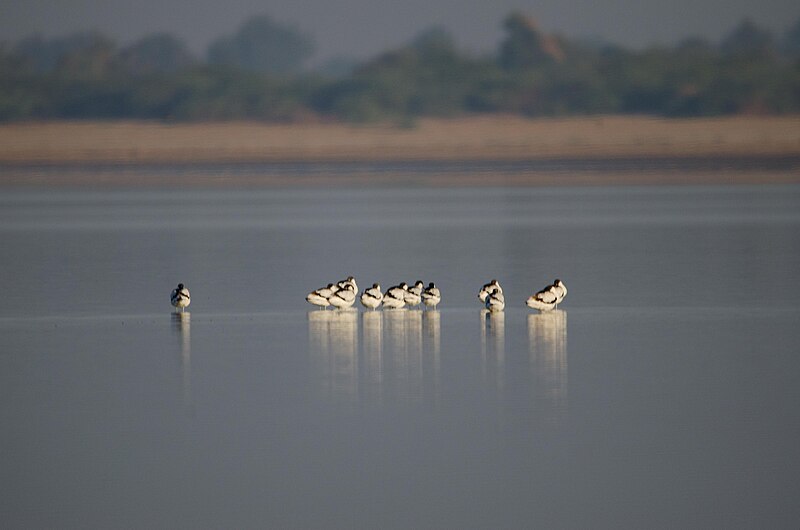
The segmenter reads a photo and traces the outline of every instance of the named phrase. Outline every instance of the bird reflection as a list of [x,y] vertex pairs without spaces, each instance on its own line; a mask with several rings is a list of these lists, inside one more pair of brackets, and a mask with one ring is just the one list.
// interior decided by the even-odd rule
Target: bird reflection
[[422,344],[423,360],[423,394],[426,399],[432,399],[435,404],[439,404],[440,392],[439,394],[441,341],[440,336],[440,312],[434,309],[423,312]]
[[416,400],[422,398],[423,365],[422,364],[422,320],[423,312],[418,309],[406,311],[407,356],[407,389],[408,395]]
[[172,313],[173,328],[178,332],[180,342],[181,354],[182,388],[184,406],[191,407],[193,403],[192,396],[191,373],[191,315],[188,311],[187,312]]
[[329,397],[350,402],[355,401],[357,396],[358,372],[357,356],[358,340],[358,311],[312,311],[308,313],[310,350],[322,372],[322,384],[324,393]]
[[320,381],[324,394],[330,394],[331,383],[330,354],[330,343],[331,339],[330,330],[330,321],[332,312],[326,311],[309,311],[307,315],[308,319],[309,341],[309,352],[313,359],[315,367],[321,370]]
[[417,310],[384,311],[386,327],[386,341],[384,355],[387,365],[385,386],[388,396],[397,401],[414,402],[435,402],[438,398],[440,339],[440,315],[438,311],[425,312]]
[[[320,372],[320,379],[323,395],[349,402],[359,401],[364,406],[386,405],[392,402],[437,402],[439,393],[440,349],[440,315],[438,311],[396,310],[392,311],[345,312],[321,311],[308,311],[309,349],[315,365]],[[359,319],[362,326],[360,346],[358,326]]]
[[334,311],[329,322],[331,342],[331,359],[333,363],[333,383],[335,387],[334,394],[348,398],[348,401],[356,399],[358,370],[357,359],[358,337],[358,311]]
[[407,329],[409,311],[405,310],[384,311],[384,320],[386,328],[386,376],[387,393],[393,397],[408,397],[409,381],[409,343]]
[[330,329],[329,324],[331,312],[327,311],[308,311],[309,350],[311,354],[317,361],[321,361],[321,364],[325,364],[330,354]]
[[567,324],[567,313],[561,309],[539,314],[529,314],[527,318],[529,353],[529,357],[535,404],[543,406],[545,419],[560,421],[566,414],[568,406]]
[[481,313],[481,332],[482,362],[483,374],[487,381],[495,387],[498,392],[502,393],[505,383],[505,312],[493,312],[483,309]]
[[369,403],[382,403],[383,363],[383,313],[378,311],[362,312],[363,340],[363,366],[361,371],[362,377],[362,399]]

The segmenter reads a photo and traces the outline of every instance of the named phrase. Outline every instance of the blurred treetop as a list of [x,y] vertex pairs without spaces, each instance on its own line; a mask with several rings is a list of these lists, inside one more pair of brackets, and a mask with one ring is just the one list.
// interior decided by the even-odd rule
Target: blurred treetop
[[636,52],[603,42],[571,39],[543,31],[531,16],[513,11],[501,22],[505,34],[494,53],[481,56],[460,51],[448,30],[439,26],[423,30],[406,45],[377,54],[363,62],[341,57],[310,70],[306,65],[315,48],[312,36],[263,14],[246,19],[234,33],[211,42],[204,59],[193,56],[181,40],[167,33],[150,34],[122,48],[112,38],[92,30],[50,39],[35,34],[13,43],[0,43],[0,120],[49,119],[100,119],[217,120],[244,119],[278,121],[318,120],[387,121],[410,123],[419,116],[453,116],[478,113],[514,113],[528,116],[633,113],[667,116],[696,116],[744,113],[800,113],[800,20],[793,22],[780,37],[774,35],[745,18],[716,44],[700,38],[687,39],[671,47],[654,47]]

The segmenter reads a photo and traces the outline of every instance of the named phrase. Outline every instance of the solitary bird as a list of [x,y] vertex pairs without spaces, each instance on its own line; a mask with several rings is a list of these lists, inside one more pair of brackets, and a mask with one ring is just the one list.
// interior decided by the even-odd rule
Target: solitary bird
[[307,295],[306,300],[310,303],[325,309],[330,305],[330,298],[339,288],[333,284],[328,284],[327,286],[313,291]]
[[171,294],[171,303],[176,309],[180,308],[182,312],[186,310],[184,309],[189,305],[191,301],[190,294],[189,290],[181,283],[179,283],[176,289],[173,290]]
[[498,288],[493,288],[487,295],[485,301],[485,308],[492,312],[496,312],[503,311],[505,306],[505,301],[503,293]]
[[375,309],[380,306],[383,300],[383,294],[380,286],[378,283],[374,283],[371,288],[366,289],[360,298],[360,300],[363,306],[368,308]]
[[478,294],[478,298],[485,303],[486,299],[490,293],[494,290],[498,290],[501,295],[503,290],[499,283],[497,279],[492,279],[490,282],[482,286],[482,287]]
[[440,291],[433,282],[430,282],[427,288],[425,288],[421,295],[422,301],[427,307],[436,307],[441,300],[441,295]]
[[352,284],[346,284],[343,288],[338,290],[332,294],[328,300],[330,304],[339,309],[345,309],[350,307],[354,304],[356,297],[356,291]]
[[405,302],[407,306],[411,307],[415,307],[420,304],[423,290],[424,290],[424,283],[418,280],[413,286],[408,288],[405,294]]
[[399,309],[405,307],[405,296],[408,291],[408,284],[404,282],[396,286],[390,287],[383,296],[383,306],[392,309]]

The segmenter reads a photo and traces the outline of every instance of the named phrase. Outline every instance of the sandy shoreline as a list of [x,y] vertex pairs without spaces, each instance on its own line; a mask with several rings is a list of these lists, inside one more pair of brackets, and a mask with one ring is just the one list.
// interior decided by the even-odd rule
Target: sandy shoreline
[[[800,182],[800,116],[776,117],[741,117],[667,120],[645,117],[604,117],[532,120],[513,116],[486,116],[469,118],[420,120],[412,129],[387,125],[218,123],[172,124],[141,122],[59,122],[0,124],[0,185],[202,185],[207,186],[314,185],[411,182],[432,185],[525,185],[688,182],[771,183]],[[285,170],[284,164],[309,164],[310,174]],[[391,164],[378,176],[370,163]],[[436,172],[437,164],[455,164],[442,175]],[[432,170],[420,171],[418,165],[432,164]],[[493,168],[508,162],[518,162],[517,166]],[[326,168],[334,168],[333,175],[325,175]],[[477,171],[468,162],[480,163]],[[169,169],[182,165],[181,172]],[[209,170],[193,171],[207,165]]]

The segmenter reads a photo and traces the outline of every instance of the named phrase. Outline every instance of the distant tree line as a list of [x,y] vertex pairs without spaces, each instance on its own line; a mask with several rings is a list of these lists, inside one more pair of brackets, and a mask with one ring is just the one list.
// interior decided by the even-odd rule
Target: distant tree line
[[278,23],[266,15],[251,17],[234,33],[210,44],[204,59],[196,58],[178,38],[164,33],[150,35],[123,48],[99,32],[81,32],[49,40],[37,35],[0,45],[0,117],[1,121],[36,119],[266,120],[270,121],[343,120],[362,122],[385,120],[412,123],[415,117],[504,112],[535,116],[576,115],[607,113],[643,113],[666,116],[696,116],[744,113],[800,113],[800,19],[779,37],[745,19],[717,44],[696,37],[673,46],[634,51],[617,46],[568,38],[543,32],[531,17],[512,12],[503,22],[505,35],[494,55],[478,56],[459,50],[449,32],[436,26],[417,35],[409,44],[358,64],[342,60],[311,72],[303,67],[316,50],[313,39],[298,29]]

